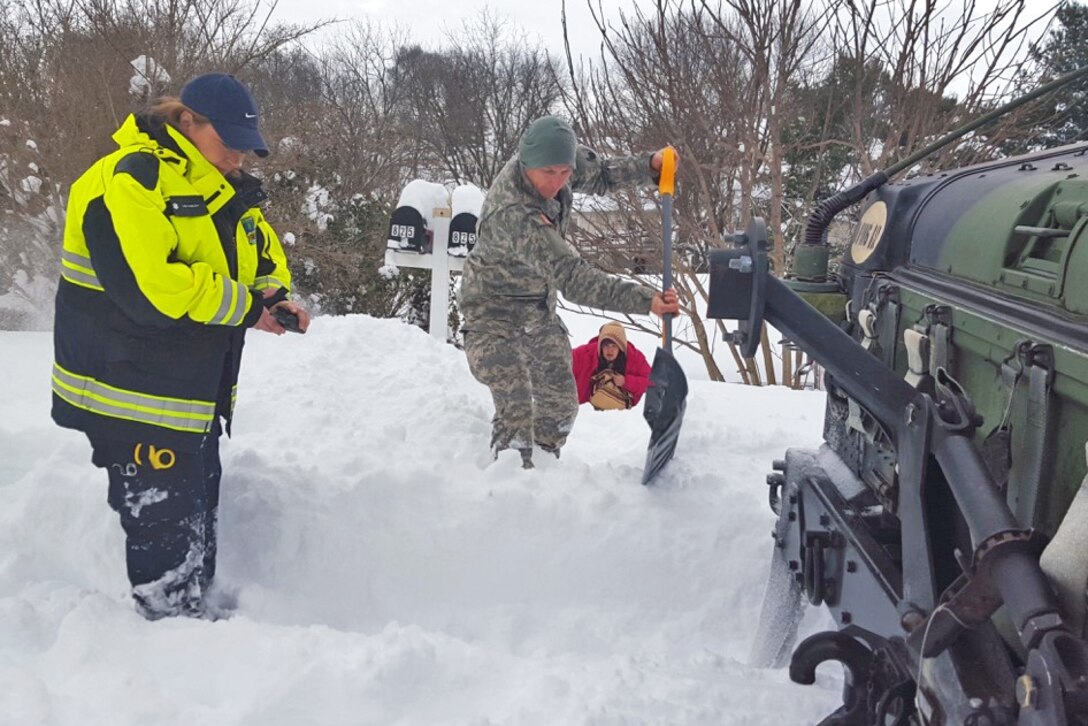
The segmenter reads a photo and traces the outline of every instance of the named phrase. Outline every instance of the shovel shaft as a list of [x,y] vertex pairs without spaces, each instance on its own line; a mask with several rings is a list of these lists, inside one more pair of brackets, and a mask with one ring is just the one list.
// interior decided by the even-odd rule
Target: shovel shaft
[[[662,291],[667,290],[672,287],[672,204],[673,198],[671,194],[664,194],[662,198],[663,212],[663,274]],[[672,343],[672,315],[666,314],[663,318],[663,346],[666,350],[671,351]]]
[[[642,483],[648,485],[673,456],[686,405],[687,381],[683,371],[672,355],[672,314],[664,314],[663,319],[663,346],[655,355],[649,388],[644,405],[644,416],[651,429],[651,438]],[[676,160],[675,148],[667,147],[663,150],[659,181],[663,215],[663,267],[662,292],[672,288],[672,218]]]
[[[663,272],[662,293],[672,287],[672,204],[675,187],[675,175],[677,163],[677,157],[675,149],[668,145],[662,150],[661,167],[659,177],[659,192],[662,198],[663,218]],[[663,318],[663,346],[665,350],[671,352],[672,342],[672,315],[666,314]]]

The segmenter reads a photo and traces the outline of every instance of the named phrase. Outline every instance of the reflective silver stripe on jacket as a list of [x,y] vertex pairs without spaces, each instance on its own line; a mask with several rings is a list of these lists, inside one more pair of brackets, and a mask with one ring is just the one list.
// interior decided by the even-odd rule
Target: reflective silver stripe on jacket
[[277,278],[270,276],[262,276],[255,279],[253,288],[260,291],[261,290],[272,288],[288,288],[287,284]]
[[61,258],[62,262],[61,271],[62,276],[72,282],[100,289],[104,289],[94,271],[90,258],[62,248]]
[[215,402],[160,397],[128,391],[102,383],[93,378],[70,373],[54,362],[52,385],[53,392],[71,405],[98,414],[193,433],[205,433],[210,430],[215,414]]
[[237,291],[237,302],[234,313],[227,324],[233,326],[237,326],[241,324],[246,314],[246,302],[249,297],[249,290],[245,285],[239,282],[232,282]]
[[223,277],[224,288],[222,300],[219,308],[208,323],[235,326],[240,324],[245,316],[246,310],[245,302],[248,296],[248,289],[242,284]]

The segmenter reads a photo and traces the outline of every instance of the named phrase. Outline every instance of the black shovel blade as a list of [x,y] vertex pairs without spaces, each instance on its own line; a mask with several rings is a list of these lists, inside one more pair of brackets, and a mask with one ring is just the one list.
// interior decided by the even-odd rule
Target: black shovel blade
[[684,372],[670,351],[660,348],[656,352],[651,372],[650,383],[644,403],[644,416],[652,431],[642,481],[644,485],[649,484],[664,467],[674,454],[685,410],[688,385]]

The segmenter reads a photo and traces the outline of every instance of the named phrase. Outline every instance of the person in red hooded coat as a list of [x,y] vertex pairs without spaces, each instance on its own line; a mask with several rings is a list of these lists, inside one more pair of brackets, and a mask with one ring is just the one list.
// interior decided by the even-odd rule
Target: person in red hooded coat
[[598,335],[572,351],[572,370],[577,387],[579,403],[590,403],[598,410],[631,408],[638,403],[648,387],[651,369],[644,355],[632,344],[627,341],[623,326],[616,322],[609,322],[602,326]]

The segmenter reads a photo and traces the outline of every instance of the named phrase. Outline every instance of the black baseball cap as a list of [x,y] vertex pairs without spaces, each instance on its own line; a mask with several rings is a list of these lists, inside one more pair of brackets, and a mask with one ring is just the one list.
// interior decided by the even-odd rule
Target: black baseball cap
[[267,157],[269,153],[266,143],[258,130],[259,110],[248,88],[233,75],[221,73],[209,73],[191,78],[181,90],[180,101],[193,111],[209,119],[216,132],[227,146],[238,151],[251,151],[260,157]]

